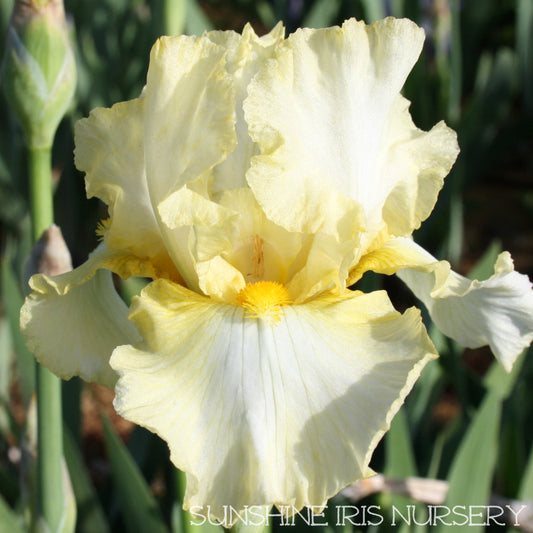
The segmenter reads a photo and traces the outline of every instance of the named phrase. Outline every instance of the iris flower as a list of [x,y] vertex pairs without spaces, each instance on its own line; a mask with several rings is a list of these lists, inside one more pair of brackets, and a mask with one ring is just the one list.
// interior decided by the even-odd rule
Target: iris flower
[[[388,18],[368,26],[355,20],[327,29],[300,29],[285,39],[281,24],[261,38],[247,25],[241,33],[213,31],[198,37],[160,38],[152,49],[146,86],[140,98],[95,111],[77,123],[75,162],[86,175],[87,194],[107,203],[110,217],[99,226],[102,242],[82,266],[58,277],[34,276],[21,316],[22,331],[39,361],[66,380],[75,375],[115,388],[115,409],[124,417],[157,433],[168,443],[173,463],[188,475],[184,508],[210,505],[211,516],[224,522],[224,505],[239,510],[251,505],[320,506],[347,484],[372,474],[369,464],[372,453],[427,362],[438,356],[415,307],[399,314],[384,291],[365,293],[348,289],[368,271],[399,275],[422,301],[441,330],[468,348],[488,345],[507,370],[533,337],[533,293],[528,278],[515,272],[508,252],[499,255],[492,278],[482,282],[466,280],[413,242],[411,234],[432,211],[444,179],[459,153],[455,133],[441,122],[426,133],[415,127],[400,91],[423,46],[424,32],[411,21]],[[115,291],[111,275],[148,277],[150,281],[128,308]]]

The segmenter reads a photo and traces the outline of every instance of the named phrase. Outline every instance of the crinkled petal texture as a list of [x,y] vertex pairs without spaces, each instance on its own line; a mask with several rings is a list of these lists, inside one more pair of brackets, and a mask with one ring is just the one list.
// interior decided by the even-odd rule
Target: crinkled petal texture
[[[233,32],[210,32],[199,38],[192,37],[162,38],[157,42],[152,51],[146,89],[145,150],[150,199],[157,215],[165,243],[174,262],[183,276],[189,288],[199,290],[203,288],[198,276],[194,246],[198,239],[194,225],[223,224],[234,214],[219,208],[216,203],[224,191],[246,187],[245,175],[252,156],[259,150],[249,137],[242,106],[250,80],[265,61],[272,56],[283,37],[283,28],[279,24],[271,33],[261,38],[257,37],[250,26],[246,26],[242,36]],[[189,204],[195,216],[184,216],[183,206]]]
[[518,356],[533,341],[533,294],[532,285],[527,276],[515,272],[510,254],[506,251],[500,254],[494,266],[494,274],[486,281],[470,280],[450,270],[449,264],[445,261],[439,261],[408,239],[398,239],[398,248],[403,248],[404,260],[403,269],[398,271],[398,275],[427,307],[432,319],[440,330],[463,346],[473,348],[488,345],[503,367],[509,372]]
[[114,289],[111,271],[104,269],[114,265],[125,274],[128,261],[136,261],[130,257],[111,252],[102,245],[85,264],[72,271],[52,278],[42,275],[33,276],[29,284],[33,291],[27,298],[21,310],[20,322],[28,347],[34,354],[37,360],[63,379],[69,379],[76,375],[87,381],[95,381],[112,388],[118,377],[109,365],[109,359],[116,346],[139,341],[140,337],[135,327],[127,318],[128,309]]
[[111,224],[105,235],[105,243],[111,249],[131,252],[141,258],[148,258],[162,271],[168,272],[171,277],[176,277],[175,268],[166,249],[149,197],[144,164],[144,97],[117,104],[110,109],[98,108],[92,111],[89,117],[78,121],[75,128],[75,162],[78,169],[86,172],[86,186],[88,198],[96,196],[108,205],[111,220]]
[[[190,217],[182,218],[180,210],[172,206],[185,204],[185,198],[192,192],[198,196],[206,195],[205,184],[210,178],[214,166],[224,160],[236,147],[235,118],[235,90],[231,78],[225,69],[225,49],[206,38],[182,37],[176,38],[160,38],[152,49],[145,93],[146,105],[144,128],[144,143],[149,194],[168,252],[189,287],[194,290],[200,290],[190,247],[194,239]],[[207,198],[196,217],[220,217],[216,205],[207,206]],[[196,197],[195,206],[202,202]]]
[[251,139],[248,133],[248,127],[244,117],[243,102],[247,95],[248,85],[259,69],[269,58],[273,57],[276,50],[283,40],[284,30],[282,24],[278,23],[271,32],[261,37],[256,35],[251,25],[246,24],[241,35],[232,31],[215,31],[204,34],[207,39],[226,48],[226,70],[231,76],[235,90],[235,100],[237,145],[232,153],[221,163],[214,168],[214,178],[210,193],[216,198],[221,194],[228,190],[247,186],[245,176],[250,164],[251,157],[258,152],[258,147]]
[[415,127],[408,112],[408,103],[399,93],[423,46],[423,31],[410,21],[389,18],[369,26],[351,19],[342,26],[317,30],[299,29],[285,41],[276,61],[268,62],[250,84],[244,107],[251,137],[261,147],[261,154],[254,158],[246,178],[269,218],[290,230],[311,233],[323,232],[342,240],[352,240],[364,227],[363,252],[384,229],[391,235],[409,235],[431,212],[443,181],[458,153],[455,133],[441,122],[426,134]]
[[168,442],[173,462],[187,473],[186,507],[210,505],[211,516],[224,521],[223,505],[231,505],[240,510],[246,505],[321,506],[347,483],[372,474],[368,466],[371,454],[426,362],[437,355],[421,321],[419,311],[413,308],[402,315],[395,311],[383,291],[366,295],[348,292],[341,297],[323,296],[304,304],[282,307],[280,323],[272,324],[246,315],[243,307],[217,303],[161,279],[149,285],[134,303],[130,317],[145,339],[137,345],[117,347],[110,362],[120,376],[116,386],[115,408],[121,415],[154,431]]

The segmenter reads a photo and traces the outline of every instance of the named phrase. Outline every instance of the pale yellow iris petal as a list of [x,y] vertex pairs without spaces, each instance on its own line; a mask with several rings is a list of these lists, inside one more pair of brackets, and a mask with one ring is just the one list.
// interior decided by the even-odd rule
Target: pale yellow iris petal
[[[188,194],[180,209],[173,206],[171,211],[179,213],[179,220],[181,224],[190,213],[194,213],[195,217],[189,217],[186,222],[192,226],[193,237],[190,246],[191,255],[202,292],[218,300],[234,303],[238,292],[248,283],[263,280],[275,280],[285,284],[291,266],[302,245],[302,234],[291,233],[267,219],[249,188],[225,191],[217,203]],[[177,196],[176,192],[170,199]]]
[[108,265],[121,265],[122,273],[134,270],[133,259],[123,255],[110,252],[102,245],[81,267],[53,278],[42,275],[33,276],[29,284],[33,291],[27,298],[21,312],[21,328],[28,346],[38,361],[65,380],[77,375],[88,381],[96,381],[112,388],[118,377],[108,364],[111,353],[117,345],[138,342],[140,337],[135,327],[127,318],[128,309],[114,289],[111,272],[101,269]]
[[[397,273],[399,270],[421,264],[426,265],[431,257],[431,263],[435,263],[437,260],[428,254],[419,247],[410,239],[402,237],[390,238],[386,240],[376,248],[361,257],[357,263],[350,271],[347,284],[352,285],[361,279],[365,272],[372,271],[381,274],[391,275]],[[444,262],[439,262],[439,270],[443,276],[447,276],[450,269],[448,264]]]
[[533,292],[528,277],[514,271],[512,260],[508,252],[501,253],[494,267],[494,274],[486,281],[472,281],[452,271],[447,261],[439,261],[410,239],[398,238],[389,241],[381,248],[363,257],[359,265],[352,272],[352,282],[356,281],[367,270],[388,274],[396,273],[428,308],[432,319],[440,330],[463,346],[473,348],[488,345],[506,370],[510,371],[517,356],[533,341]]
[[327,499],[351,481],[371,474],[368,464],[372,452],[427,361],[436,355],[415,308],[401,315],[395,311],[384,292],[365,295],[347,292],[343,298],[323,296],[304,305],[281,307],[281,321],[273,324],[247,316],[243,307],[216,303],[162,279],[149,285],[134,304],[130,316],[145,340],[135,346],[120,346],[114,352],[110,363],[121,376],[116,387],[115,407],[123,416],[156,432],[169,443],[173,462],[188,473],[185,507],[211,505],[211,515],[224,520],[223,505],[231,505],[240,510],[246,505],[273,504],[295,506],[324,505]]
[[400,90],[422,47],[423,31],[410,21],[387,19],[369,26],[351,19],[342,26],[319,30],[299,30],[287,39],[275,62],[267,63],[249,86],[249,96],[244,105],[251,136],[261,147],[261,154],[254,158],[246,178],[269,218],[292,231],[324,232],[344,240],[354,239],[364,222],[366,231],[361,244],[365,248],[390,223],[390,233],[408,235],[431,211],[444,176],[449,170],[458,152],[454,133],[440,123],[429,133],[420,132],[413,124]]
[[357,241],[350,241],[339,243],[334,237],[324,234],[307,235],[305,244],[300,253],[291,267],[291,273],[287,287],[293,302],[300,303],[326,290],[341,291],[346,288],[346,280],[350,268],[355,261],[358,251]]
[[204,35],[213,42],[222,46],[226,49],[226,70],[231,75],[236,91],[235,98],[237,146],[233,152],[221,163],[215,167],[213,184],[211,190],[212,194],[216,198],[225,191],[246,186],[245,174],[249,167],[251,157],[259,152],[257,146],[249,137],[247,124],[244,117],[243,102],[247,94],[248,85],[252,78],[267,59],[273,57],[276,50],[283,40],[284,34],[284,27],[279,23],[267,34],[261,37],[257,36],[249,23],[245,26],[241,35],[232,31],[213,31]]
[[[145,93],[146,108],[144,137],[145,161],[150,198],[157,216],[160,204],[185,185],[203,178],[208,180],[213,167],[224,159],[236,146],[234,96],[232,80],[225,70],[225,50],[205,37],[199,38],[182,36],[174,38],[160,38],[152,49]],[[190,228],[184,227],[172,229],[160,221],[161,230],[169,254],[189,287],[199,291],[198,283],[189,249],[192,234]]]
[[75,162],[78,169],[86,173],[87,197],[97,196],[108,205],[112,221],[104,235],[105,245],[115,250],[129,251],[140,256],[149,257],[163,269],[172,270],[173,266],[167,252],[149,199],[144,166],[144,124],[144,99],[140,98],[127,102],[117,104],[110,109],[98,108],[92,111],[89,117],[78,121],[75,128]]
[[220,205],[239,214],[235,222],[235,232],[232,236],[232,248],[224,254],[225,259],[241,271],[248,283],[263,280],[271,280],[286,283],[291,265],[302,246],[303,236],[297,233],[292,233],[274,223],[267,218],[249,188],[225,191],[220,200]]
[[198,223],[194,226],[196,267],[202,291],[218,300],[234,303],[235,297],[242,288],[244,283],[252,283],[263,280],[277,281],[287,286],[291,299],[295,303],[300,303],[326,290],[342,290],[346,287],[345,280],[357,254],[357,243],[353,241],[340,243],[333,237],[325,234],[307,235],[297,232],[290,232],[267,218],[249,188],[226,191],[220,198],[219,207],[239,215],[231,219],[232,229],[225,225],[214,223],[210,225]]
[[[210,272],[209,262],[218,256],[223,252],[231,249],[233,237],[235,233],[234,222],[239,215],[235,212],[210,200],[203,194],[194,191],[185,185],[171,194],[159,204],[158,210],[167,241],[171,242],[180,252],[180,272],[190,288],[210,294],[206,292],[207,286],[202,277]],[[226,293],[231,287],[224,287],[220,284],[230,281],[222,274],[216,282],[216,294],[221,289]],[[217,276],[216,270],[212,275]]]
[[225,70],[225,49],[216,45],[206,37],[201,38],[181,36],[160,38],[152,48],[145,92],[145,150],[148,181],[153,204],[157,205],[171,193],[203,175],[224,159],[236,147],[234,97],[234,90],[232,80]]
[[237,297],[239,293],[245,286],[246,282],[242,273],[225,259],[219,255],[208,260],[197,262],[196,267],[202,292],[220,302],[230,302],[235,303]]
[[204,226],[220,228],[233,218],[237,217],[237,213],[223,207],[192,190],[185,185],[176,191],[170,194],[164,201],[160,203],[158,208],[161,220],[169,229],[175,229],[182,226]]

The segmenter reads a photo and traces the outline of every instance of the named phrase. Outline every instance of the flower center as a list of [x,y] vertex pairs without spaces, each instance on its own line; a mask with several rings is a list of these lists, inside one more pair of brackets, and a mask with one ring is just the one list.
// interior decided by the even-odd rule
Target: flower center
[[247,315],[252,318],[262,318],[271,324],[275,324],[281,320],[281,307],[290,303],[290,297],[286,288],[280,283],[272,281],[261,281],[253,283],[249,283],[238,293],[237,300],[247,311]]

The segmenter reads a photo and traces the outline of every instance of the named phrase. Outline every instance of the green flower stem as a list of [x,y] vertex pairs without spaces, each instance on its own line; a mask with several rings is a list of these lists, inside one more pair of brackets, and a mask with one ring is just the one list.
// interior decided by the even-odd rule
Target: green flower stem
[[41,365],[37,365],[37,399],[38,421],[38,499],[41,515],[49,526],[51,531],[58,531],[62,518],[64,501],[62,483],[62,459],[63,455],[62,442],[61,401],[61,383],[59,378]]
[[41,237],[42,233],[52,225],[54,220],[53,211],[52,181],[51,176],[51,148],[29,148],[30,199],[31,203],[32,225],[32,238],[34,243]]
[[[61,380],[41,365],[37,365],[37,422],[38,442],[37,469],[37,490],[38,512],[52,533],[58,531],[63,513],[62,462],[63,452],[62,441]],[[44,231],[53,223],[53,205],[51,171],[51,148],[29,148],[30,192],[33,242],[36,242]]]

